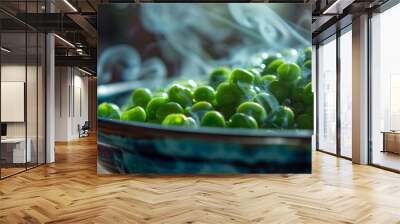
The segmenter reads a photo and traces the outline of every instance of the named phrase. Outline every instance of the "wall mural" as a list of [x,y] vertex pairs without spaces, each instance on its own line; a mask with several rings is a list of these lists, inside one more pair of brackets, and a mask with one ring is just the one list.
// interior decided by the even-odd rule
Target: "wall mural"
[[311,173],[311,138],[313,126],[313,95],[311,83],[311,6],[307,4],[237,3],[147,3],[143,4],[104,4],[99,7],[98,18],[98,152],[98,173],[147,174],[230,174],[253,173]]

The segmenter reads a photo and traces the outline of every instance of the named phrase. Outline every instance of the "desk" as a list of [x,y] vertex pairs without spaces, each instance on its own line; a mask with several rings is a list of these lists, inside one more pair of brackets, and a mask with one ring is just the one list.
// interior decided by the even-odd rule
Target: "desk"
[[20,163],[31,162],[31,146],[32,142],[30,138],[27,138],[27,148],[25,152],[25,138],[4,138],[6,139],[1,139],[1,148],[2,152],[1,155],[6,161],[6,163]]
[[400,154],[400,131],[384,131],[383,134],[383,152],[390,152],[398,154]]

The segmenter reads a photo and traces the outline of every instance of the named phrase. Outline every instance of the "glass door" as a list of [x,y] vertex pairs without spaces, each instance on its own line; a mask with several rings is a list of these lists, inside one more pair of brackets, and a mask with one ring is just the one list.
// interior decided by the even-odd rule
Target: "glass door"
[[337,140],[336,136],[337,131],[336,114],[336,99],[337,92],[336,83],[337,71],[336,60],[337,62],[336,54],[337,50],[336,43],[336,36],[333,36],[319,46],[317,52],[317,58],[318,67],[317,71],[318,99],[317,109],[318,117],[317,149],[323,151],[334,154],[336,154],[337,148]]
[[1,112],[2,136],[1,143],[1,173],[3,178],[26,170],[26,163],[31,161],[31,151],[26,151],[28,144],[27,140],[26,109],[26,88],[27,68],[26,64],[27,58],[26,44],[27,40],[25,32],[2,32],[1,37],[2,54],[1,59],[1,104],[0,108]]
[[370,151],[370,162],[375,165],[394,170],[400,171],[400,102],[399,98],[400,94],[400,72],[399,61],[400,43],[399,45],[400,34],[396,28],[400,19],[400,4],[399,4],[381,13],[375,14],[371,19],[371,67],[372,67],[370,83],[371,92],[370,103],[370,139],[372,143]]
[[342,31],[339,39],[340,43],[340,101],[340,151],[340,155],[347,158],[352,158],[352,33],[351,26],[349,26]]

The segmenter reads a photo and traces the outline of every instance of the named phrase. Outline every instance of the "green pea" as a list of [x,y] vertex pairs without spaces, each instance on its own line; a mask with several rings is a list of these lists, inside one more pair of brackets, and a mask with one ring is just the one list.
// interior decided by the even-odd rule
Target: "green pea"
[[314,109],[313,105],[307,105],[304,110],[304,113],[309,115],[312,116],[314,115]]
[[313,95],[311,82],[307,84],[304,88],[303,96],[303,100],[306,105],[313,105]]
[[171,126],[169,125],[176,126],[185,126],[186,124],[186,116],[182,114],[170,114],[162,121],[162,125],[164,125]]
[[236,105],[239,103],[242,93],[241,95],[241,90],[235,85],[231,83],[222,83],[218,86],[216,94],[216,101],[219,106],[227,106]]
[[160,107],[168,102],[167,98],[161,97],[155,97],[149,102],[146,108],[147,118],[149,120],[156,120],[157,116],[156,115],[157,111]]
[[283,83],[279,81],[274,81],[270,83],[269,87],[269,91],[277,98],[280,103],[283,103],[289,97],[290,93],[290,87],[284,83]]
[[254,79],[254,75],[250,72],[244,69],[242,69],[238,68],[233,70],[230,76],[230,82],[239,86],[248,86],[253,85]]
[[199,102],[198,102],[193,105],[192,108],[188,108],[185,110],[185,114],[199,119],[199,120],[203,117],[206,112],[213,110],[213,107],[209,102],[203,101]]
[[304,62],[303,67],[306,69],[311,70],[312,68],[312,61],[310,60],[308,60]]
[[302,72],[300,68],[297,64],[293,63],[286,63],[282,64],[278,67],[277,72],[279,80],[280,81],[286,82],[290,82],[294,81],[300,77]]
[[140,106],[137,106],[132,108],[127,111],[123,112],[121,116],[121,120],[128,121],[145,122],[146,120],[146,113],[144,109]]
[[118,106],[114,104],[105,102],[103,103],[101,103],[98,107],[98,116],[104,118],[116,119],[119,120],[120,118],[121,112]]
[[254,129],[258,128],[257,121],[252,117],[242,113],[236,113],[230,118],[229,123],[229,127],[236,128],[245,128]]
[[157,109],[156,114],[156,119],[160,121],[163,121],[166,116],[170,114],[180,114],[184,112],[182,107],[177,103],[173,102],[170,102],[163,104]]
[[274,81],[278,80],[277,79],[276,75],[268,74],[270,75],[266,75],[262,76],[262,80],[270,82]]
[[260,87],[252,85],[250,86],[237,86],[239,89],[242,95],[244,101],[241,102],[252,100],[257,93],[257,91],[261,91]]
[[296,120],[296,124],[297,123],[299,129],[313,129],[313,117],[311,115],[307,114],[300,114]]
[[255,68],[251,68],[247,70],[255,76],[253,77],[260,76],[261,76],[261,71],[259,69]]
[[193,116],[192,107],[190,106],[186,107],[184,109],[184,115],[187,116]]
[[188,120],[188,118],[183,114],[169,114],[169,115],[165,117],[166,118],[162,121],[162,125],[169,126],[177,126],[188,127],[192,127],[193,124],[192,121]]
[[217,106],[216,109],[219,113],[220,112],[225,118],[229,118],[236,112],[237,106],[238,105],[227,105],[225,106]]
[[307,84],[311,81],[307,78],[301,78],[299,77],[298,79],[293,82],[294,86],[294,88],[304,88],[306,84]]
[[201,120],[201,126],[206,127],[225,127],[226,125],[224,117],[220,112],[216,111],[207,111]]
[[[310,78],[311,60],[306,60],[306,48],[298,59],[298,63],[302,65],[300,69],[297,63],[285,63],[281,54],[273,55],[265,58],[260,66],[252,68],[237,68],[231,71],[227,68],[217,68],[210,75],[210,87],[200,82],[201,86],[192,80],[182,80],[152,93],[149,89],[139,88],[132,92],[130,100],[124,106],[124,111],[121,115],[121,110],[114,104],[104,103],[99,105],[98,111],[99,117],[104,117],[129,121],[155,123],[170,126],[178,126],[195,128],[199,126],[206,127],[256,128],[260,127],[312,129],[313,125],[313,95]],[[228,122],[224,118],[230,118]]]
[[282,59],[277,59],[275,60],[269,64],[267,68],[265,69],[267,70],[264,70],[263,74],[276,74],[277,70],[279,66],[285,63]]
[[275,75],[269,74],[270,75],[265,75],[261,77],[261,79],[263,86],[261,86],[265,89],[268,89],[269,84],[272,82],[277,80],[277,77]]
[[303,96],[304,88],[298,87],[296,87],[291,89],[291,100],[295,102],[302,102],[303,98]]
[[265,120],[267,117],[267,113],[263,107],[259,104],[254,102],[246,102],[241,104],[240,104],[238,108],[237,109],[237,113],[241,113],[246,114],[252,117],[257,121],[259,127],[263,125]]
[[261,77],[261,73],[258,69],[252,68],[254,69],[249,69],[249,73],[250,71],[254,76],[254,85],[258,86],[262,86],[263,84],[262,75]]
[[209,111],[213,109],[213,107],[210,103],[205,101],[200,101],[202,102],[198,102],[193,105],[192,110],[194,112],[205,111]]
[[121,114],[124,112],[129,110],[133,108],[134,107],[136,106],[134,105],[133,104],[131,98],[129,101],[124,104],[120,107]]
[[301,113],[305,112],[305,106],[303,102],[301,101],[302,102],[297,102],[293,103],[291,107],[292,107],[293,110],[296,115],[299,114],[303,114]]
[[191,106],[192,104],[192,96],[191,91],[190,89],[179,84],[174,84],[169,88],[168,93],[169,100],[175,102],[179,103],[182,107]]
[[257,95],[254,99],[254,101],[261,105],[265,110],[265,111],[269,113],[273,112],[278,109],[280,105],[279,104],[278,100],[272,94],[263,92],[258,94]]
[[290,128],[293,126],[294,122],[294,113],[291,108],[290,108],[286,106],[281,106],[279,109],[272,114],[270,119],[273,126],[273,127],[278,128]]
[[242,103],[248,101],[252,101],[257,94],[256,89],[257,88],[251,87],[249,88],[239,88],[240,90],[240,94],[241,94],[239,99],[239,103]]
[[215,94],[216,94],[214,89],[210,86],[200,86],[195,89],[193,93],[193,97],[196,102],[204,101],[212,103],[213,102],[215,98]]
[[143,108],[145,108],[150,100],[152,99],[152,94],[150,90],[146,88],[138,88],[132,92],[132,102],[134,106],[140,106]]
[[225,67],[221,67],[214,70],[209,74],[209,81],[210,85],[214,88],[217,88],[219,84],[220,84],[227,81],[229,77],[230,73],[230,71],[229,69]]
[[196,128],[198,126],[196,122],[193,118],[189,117],[187,117],[186,121],[186,125],[187,127]]
[[240,86],[230,83],[223,83],[218,86],[216,94],[216,104],[220,107],[234,107],[238,105],[243,102],[251,100],[257,95],[257,93],[253,87],[249,86],[248,87],[244,86]]
[[305,47],[304,52],[305,60],[311,60],[312,56],[312,48],[310,47],[306,48]]
[[311,81],[312,65],[312,64],[311,60],[306,60],[308,61],[305,61],[302,67],[303,73],[302,72],[302,77],[304,81],[302,84],[304,84],[304,85],[309,82]]

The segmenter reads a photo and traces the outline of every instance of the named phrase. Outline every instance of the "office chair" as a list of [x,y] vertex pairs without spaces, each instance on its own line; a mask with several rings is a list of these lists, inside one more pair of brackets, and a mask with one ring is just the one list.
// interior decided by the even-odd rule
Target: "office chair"
[[87,137],[89,134],[90,126],[89,121],[85,121],[85,122],[80,128],[80,125],[78,125],[79,138],[83,137]]

